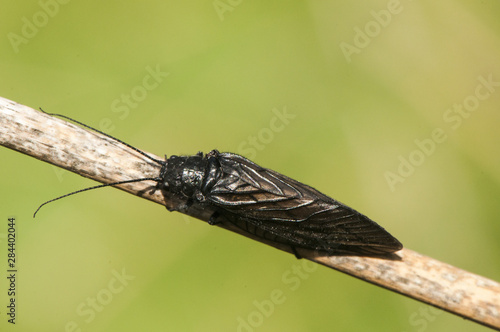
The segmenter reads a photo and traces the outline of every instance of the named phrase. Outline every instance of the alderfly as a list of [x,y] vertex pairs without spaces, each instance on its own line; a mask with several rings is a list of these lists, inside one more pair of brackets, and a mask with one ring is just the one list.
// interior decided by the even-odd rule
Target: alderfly
[[382,227],[364,215],[311,187],[272,170],[262,167],[239,155],[231,153],[221,153],[215,149],[207,154],[199,153],[192,156],[171,156],[162,160],[156,159],[124,142],[65,116],[58,115],[105,135],[131,148],[162,166],[157,178],[144,178],[101,185],[81,190],[65,195],[42,204],[38,209],[49,202],[86,190],[112,185],[149,180],[157,181],[157,188],[177,196],[190,204],[198,204],[209,207],[215,212],[207,223],[214,225],[223,219],[261,238],[291,246],[293,250],[301,248],[323,251],[329,253],[340,253],[368,255],[380,255],[394,252],[403,248],[402,244]]

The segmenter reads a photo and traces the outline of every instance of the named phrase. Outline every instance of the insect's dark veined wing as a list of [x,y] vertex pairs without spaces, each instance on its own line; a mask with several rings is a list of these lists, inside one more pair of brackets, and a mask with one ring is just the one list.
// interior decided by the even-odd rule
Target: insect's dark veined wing
[[292,246],[317,250],[360,253],[365,254],[380,254],[393,252],[402,249],[402,244],[380,226],[365,216],[337,201],[308,186],[276,172],[262,167],[241,156],[230,153],[220,153],[218,157],[221,167],[222,175],[207,195],[208,201],[219,208],[226,218],[239,226],[278,242],[283,242]]

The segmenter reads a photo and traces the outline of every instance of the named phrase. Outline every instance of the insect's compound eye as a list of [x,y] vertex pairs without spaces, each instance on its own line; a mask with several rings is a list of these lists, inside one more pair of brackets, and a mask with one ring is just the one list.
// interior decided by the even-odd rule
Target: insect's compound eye
[[207,199],[206,198],[202,193],[198,191],[198,192],[195,193],[195,199],[199,202],[203,202]]

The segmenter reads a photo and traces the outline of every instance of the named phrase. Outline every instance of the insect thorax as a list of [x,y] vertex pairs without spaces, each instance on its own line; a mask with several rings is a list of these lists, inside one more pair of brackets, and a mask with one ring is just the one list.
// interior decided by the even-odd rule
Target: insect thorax
[[163,189],[186,198],[192,198],[198,201],[204,201],[207,194],[220,176],[220,165],[217,159],[218,152],[212,152],[204,156],[201,152],[194,156],[171,156],[167,161],[167,170],[163,178]]

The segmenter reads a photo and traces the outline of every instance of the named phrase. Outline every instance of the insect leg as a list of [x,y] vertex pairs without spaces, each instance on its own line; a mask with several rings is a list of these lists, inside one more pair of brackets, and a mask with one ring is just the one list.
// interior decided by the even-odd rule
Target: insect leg
[[209,225],[215,225],[221,222],[217,220],[220,215],[217,211],[213,213],[209,219],[208,222]]
[[292,252],[297,259],[302,259],[303,257],[299,254],[294,246],[290,246],[290,247],[292,251]]
[[185,203],[180,203],[182,204],[177,205],[173,208],[169,208],[167,205],[166,207],[169,212],[182,212],[187,210],[193,205],[193,201],[192,199],[188,199]]

